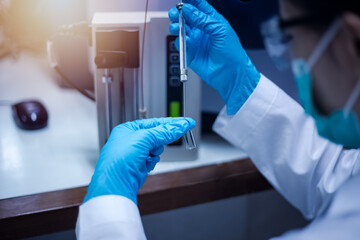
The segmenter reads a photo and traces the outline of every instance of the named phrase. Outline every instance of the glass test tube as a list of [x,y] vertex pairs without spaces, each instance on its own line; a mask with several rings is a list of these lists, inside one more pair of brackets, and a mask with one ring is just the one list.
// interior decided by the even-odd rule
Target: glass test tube
[[[183,4],[181,0],[181,3],[177,4],[177,8],[179,11],[179,29],[180,27],[179,33],[180,55],[180,81],[182,82],[183,86],[183,117],[187,116],[186,115],[186,83],[188,80],[187,57],[186,59],[186,36],[185,19],[183,18],[182,9]],[[196,144],[195,139],[191,130],[184,135],[183,140],[185,144],[187,150],[191,150],[196,148]]]

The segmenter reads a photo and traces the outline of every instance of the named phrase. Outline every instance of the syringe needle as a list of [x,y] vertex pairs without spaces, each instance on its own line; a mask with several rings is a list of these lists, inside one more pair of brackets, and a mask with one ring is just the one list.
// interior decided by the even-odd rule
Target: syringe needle
[[177,8],[179,11],[179,29],[180,27],[179,34],[180,56],[180,78],[181,82],[186,82],[188,79],[187,61],[186,54],[186,35],[185,20],[183,17],[182,9],[183,3],[179,3],[178,5],[177,3]]
[[[185,84],[188,80],[187,58],[186,57],[186,30],[185,19],[183,18],[182,7],[183,5],[182,0],[178,5],[177,3],[177,8],[179,11],[179,25],[180,29],[179,32],[180,54],[180,81],[182,82],[183,86],[183,117],[187,116],[186,115],[186,98],[187,100],[186,92],[186,88]],[[195,139],[191,130],[184,135],[183,139],[187,150],[191,150],[196,148],[196,144]]]

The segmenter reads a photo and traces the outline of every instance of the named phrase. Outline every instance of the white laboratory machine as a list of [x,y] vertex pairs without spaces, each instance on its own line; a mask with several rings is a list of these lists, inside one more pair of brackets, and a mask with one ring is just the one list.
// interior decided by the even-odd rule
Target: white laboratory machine
[[[187,94],[185,105],[186,109],[186,116],[191,117],[197,122],[197,127],[193,130],[196,143],[200,143],[201,125],[201,79],[193,72],[189,70],[189,79],[185,85],[180,82],[180,61],[179,54],[175,47],[175,37],[170,35],[169,30],[170,21],[167,12],[148,12],[146,22],[146,33],[144,38],[145,12],[101,12],[95,13],[92,22],[93,55],[94,63],[95,98],[96,100],[100,148],[104,145],[109,136],[111,129],[120,124],[125,122],[143,118],[168,117],[180,117],[183,113],[183,92],[185,86]],[[183,140],[181,139],[166,147],[161,161],[184,161],[197,159],[198,148],[190,151],[185,148]]]

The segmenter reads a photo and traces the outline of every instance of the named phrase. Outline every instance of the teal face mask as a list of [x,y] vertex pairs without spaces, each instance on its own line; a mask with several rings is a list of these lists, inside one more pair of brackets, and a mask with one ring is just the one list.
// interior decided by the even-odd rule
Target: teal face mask
[[318,111],[314,105],[312,94],[312,84],[311,69],[315,64],[329,45],[339,29],[340,24],[337,20],[325,34],[320,42],[307,62],[302,59],[294,59],[292,62],[292,66],[298,89],[299,98],[306,113],[314,118],[319,135],[330,140],[335,143],[340,144],[347,148],[360,148],[360,131],[358,119],[355,113],[352,109],[360,93],[360,81],[359,81],[348,100],[347,103],[342,110],[338,110],[332,113],[328,116],[322,116]]

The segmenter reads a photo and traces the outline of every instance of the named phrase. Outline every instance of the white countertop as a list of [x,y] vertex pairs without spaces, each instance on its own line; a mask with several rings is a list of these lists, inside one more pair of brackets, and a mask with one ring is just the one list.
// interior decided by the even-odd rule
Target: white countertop
[[[0,106],[0,199],[58,190],[83,186],[89,183],[94,170],[98,154],[96,111],[95,104],[74,90],[60,88],[53,79],[54,77],[45,60],[41,60],[25,55],[16,60],[7,59],[0,62],[0,102],[6,100],[15,102],[33,98],[41,101],[47,109],[49,114],[49,120],[48,125],[45,129],[33,131],[21,130],[16,126],[11,114],[11,106]],[[246,158],[246,154],[242,151],[233,147],[214,134],[204,136],[199,151],[199,159],[191,162],[160,162],[151,174],[173,171]]]

